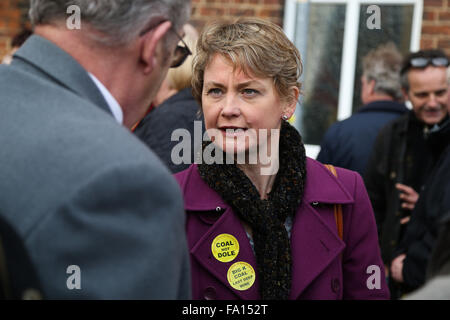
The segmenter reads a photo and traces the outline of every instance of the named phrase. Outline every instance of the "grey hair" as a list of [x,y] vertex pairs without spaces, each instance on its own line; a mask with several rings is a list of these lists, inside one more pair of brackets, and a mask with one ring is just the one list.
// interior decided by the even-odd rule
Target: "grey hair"
[[373,80],[375,81],[375,86],[374,88],[375,92],[386,94],[390,96],[395,100],[400,101],[403,97],[401,87],[400,71],[402,62],[402,56],[401,54],[393,43],[389,43],[380,46],[377,48],[370,51],[363,59],[363,74],[368,81]]
[[32,25],[49,24],[64,21],[69,17],[66,12],[68,7],[72,5],[79,6],[81,13],[81,24],[86,23],[98,32],[89,32],[90,36],[99,43],[109,46],[119,46],[128,44],[138,37],[141,31],[153,23],[157,20],[170,20],[176,30],[180,29],[188,20],[190,12],[190,1],[182,0],[30,0],[30,6],[29,15]]

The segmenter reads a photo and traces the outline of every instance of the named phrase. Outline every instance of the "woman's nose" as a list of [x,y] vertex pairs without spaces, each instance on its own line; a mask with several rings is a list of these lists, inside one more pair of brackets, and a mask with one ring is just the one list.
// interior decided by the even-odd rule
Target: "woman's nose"
[[240,115],[241,113],[238,99],[233,95],[229,94],[223,101],[224,105],[223,103],[221,114],[221,115],[225,117],[236,117]]

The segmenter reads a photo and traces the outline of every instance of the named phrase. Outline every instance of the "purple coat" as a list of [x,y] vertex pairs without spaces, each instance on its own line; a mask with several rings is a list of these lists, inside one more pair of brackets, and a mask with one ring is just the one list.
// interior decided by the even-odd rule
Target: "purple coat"
[[[306,170],[307,174],[303,199],[294,217],[291,236],[292,268],[292,282],[290,299],[389,299],[389,292],[385,281],[384,266],[381,259],[374,214],[361,177],[355,172],[336,167],[338,179],[320,163],[307,157]],[[238,217],[230,206],[212,189],[202,180],[194,163],[190,168],[175,175],[184,195],[187,218],[186,227],[191,260],[192,286],[192,299],[260,299],[258,275],[250,288],[242,291],[234,289],[230,284],[227,277],[231,265],[239,261],[249,263],[256,272],[256,260],[246,233]],[[212,255],[212,242],[220,234],[232,234],[241,246],[235,260],[229,262],[221,262]],[[332,204],[342,204],[344,225],[343,232],[343,242],[338,235]]]

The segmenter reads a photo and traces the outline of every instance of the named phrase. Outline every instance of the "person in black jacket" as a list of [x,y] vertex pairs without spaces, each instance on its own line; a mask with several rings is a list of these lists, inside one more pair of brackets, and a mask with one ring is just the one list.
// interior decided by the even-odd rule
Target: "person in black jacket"
[[361,90],[361,98],[364,105],[358,112],[347,119],[334,123],[325,134],[317,160],[322,162],[356,171],[362,175],[365,169],[377,135],[381,128],[389,122],[397,118],[408,111],[403,102],[403,97],[400,84],[400,71],[402,60],[402,56],[393,43],[389,43],[372,50],[363,58],[363,74],[361,78],[362,85]]
[[392,275],[415,290],[427,281],[432,285],[414,297],[418,298],[423,294],[423,298],[444,297],[437,294],[443,294],[432,289],[436,287],[443,291],[446,286],[446,299],[450,298],[450,253],[450,136],[450,119],[446,125],[439,133],[437,148],[447,145],[446,149],[440,158],[428,181],[425,185],[406,231],[405,236],[401,243],[397,252],[402,263],[392,266]]
[[[405,296],[405,300],[450,300],[450,249],[449,251],[450,243],[450,210],[442,220],[440,229],[432,255],[429,262],[426,281],[424,286],[417,290]],[[446,187],[449,191],[448,181],[450,181],[450,177],[447,177],[447,183]],[[446,171],[448,173],[450,169],[449,162]],[[450,194],[448,194],[446,199],[450,199]]]
[[40,300],[45,298],[37,273],[36,267],[33,263],[28,253],[23,240],[19,235],[17,230],[0,215],[0,300]]
[[[447,56],[441,50],[423,50],[409,55],[403,65],[401,73],[403,91],[412,105],[413,110],[384,127],[377,138],[364,178],[374,210],[378,227],[381,250],[384,262],[388,268],[395,257],[394,253],[404,233],[420,191],[434,164],[443,150],[433,148],[428,138],[431,134],[438,131],[448,119],[447,105],[448,99],[448,80],[446,76],[446,68],[449,63]],[[397,285],[402,281],[390,278],[391,294],[394,298],[411,289],[406,285]]]

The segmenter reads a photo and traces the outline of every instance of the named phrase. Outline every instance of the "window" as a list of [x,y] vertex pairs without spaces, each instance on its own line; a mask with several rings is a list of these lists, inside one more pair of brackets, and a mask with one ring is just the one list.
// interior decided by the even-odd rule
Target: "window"
[[286,0],[285,9],[284,29],[289,38],[295,43],[302,55],[304,71],[301,80],[303,84],[303,94],[295,114],[294,125],[302,133],[308,156],[315,158],[319,150],[319,145],[328,127],[336,121],[349,117],[361,107],[360,96],[360,79],[362,72],[362,59],[369,50],[389,41],[394,42],[403,54],[419,50],[423,0]]

